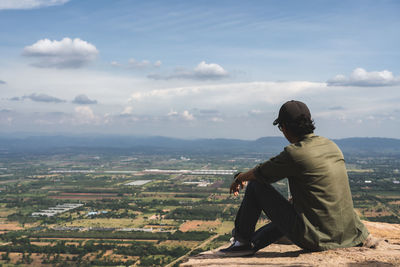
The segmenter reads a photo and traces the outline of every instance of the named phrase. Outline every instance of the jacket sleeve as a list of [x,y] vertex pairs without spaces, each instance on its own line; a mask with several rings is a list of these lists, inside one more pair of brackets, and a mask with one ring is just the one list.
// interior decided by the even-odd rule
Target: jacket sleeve
[[258,181],[262,181],[268,183],[273,183],[284,178],[295,176],[298,172],[297,168],[293,160],[290,155],[286,149],[278,155],[269,159],[269,160],[256,166],[253,170],[254,175]]

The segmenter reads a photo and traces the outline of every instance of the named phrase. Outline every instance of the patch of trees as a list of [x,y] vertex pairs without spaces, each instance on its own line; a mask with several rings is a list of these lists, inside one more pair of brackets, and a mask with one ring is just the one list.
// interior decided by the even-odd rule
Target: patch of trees
[[224,210],[221,215],[222,219],[227,220],[234,220],[238,209],[238,207],[234,206],[230,206],[225,209]]
[[195,231],[185,232],[177,231],[173,233],[165,232],[160,232],[156,233],[135,231],[131,232],[116,232],[94,231],[79,232],[67,231],[47,231],[45,232],[39,232],[29,233],[28,236],[32,238],[76,238],[99,239],[131,239],[154,240],[179,240],[198,241],[205,240],[213,234],[203,231]]
[[[108,266],[123,265],[128,266],[134,264],[135,260],[122,261],[106,259],[101,259],[105,251],[112,249],[114,253],[119,255],[136,256],[140,256],[140,266],[162,266],[167,264],[173,260],[187,253],[191,249],[181,246],[176,246],[172,247],[164,246],[157,246],[153,243],[149,242],[135,242],[128,246],[117,246],[116,244],[96,243],[92,240],[85,242],[85,246],[81,244],[77,245],[70,244],[66,246],[66,241],[57,241],[55,245],[38,246],[30,244],[29,238],[24,237],[22,238],[13,239],[12,244],[0,246],[0,251],[5,252],[0,259],[10,261],[9,253],[12,252],[22,253],[21,263],[31,263],[30,254],[35,253],[48,255],[44,259],[42,263],[53,264],[61,263],[64,259],[59,254],[71,254],[78,255],[64,260],[71,260],[76,263],[93,265]],[[88,253],[93,253],[101,251],[96,256],[96,258],[89,261],[81,258]],[[51,254],[55,257],[50,258]]]
[[164,266],[171,262],[174,259],[169,256],[159,255],[151,255],[143,257],[140,259],[140,263],[139,266]]
[[400,219],[397,217],[393,215],[389,215],[391,216],[383,216],[371,217],[367,217],[367,218],[369,221],[378,222],[395,223],[398,224],[400,223]]
[[143,206],[153,207],[158,206],[179,206],[181,205],[179,200],[175,199],[154,199],[150,202],[143,201],[139,201],[135,202],[139,205],[140,204]]
[[178,230],[171,235],[169,239],[172,240],[184,240],[201,241],[206,239],[212,235],[214,235],[212,233],[205,231],[194,231],[182,232]]
[[[93,260],[89,261],[87,265],[92,266],[131,266],[137,261],[132,260],[122,261],[113,260],[109,259],[95,259]],[[84,266],[86,265],[85,263],[87,262],[82,262],[82,265]]]
[[133,256],[152,255],[166,255],[171,256],[175,258],[179,257],[187,253],[190,249],[185,247],[179,246],[174,247],[160,246],[156,246],[152,243],[144,242],[138,242],[129,246],[119,246],[113,251],[117,254]]
[[228,242],[232,236],[231,234],[223,234],[225,235],[221,235],[215,239],[213,240],[216,242],[220,242],[220,241],[224,242]]
[[61,254],[59,253],[85,255],[85,254],[102,250],[113,249],[116,245],[108,244],[98,244],[94,245],[94,243],[90,241],[86,242],[84,246],[70,244],[68,245],[65,244],[65,241],[59,241],[53,246],[39,246],[30,244],[29,240],[23,243],[20,241],[11,243],[13,245],[6,245],[0,246],[0,251],[5,252],[33,253],[48,254]]
[[[130,246],[119,246],[115,243],[98,242],[93,240],[86,241],[83,246],[81,241],[78,245],[72,244],[67,245],[65,240],[58,241],[54,244],[41,246],[31,244],[29,238],[12,236],[11,240],[11,244],[0,246],[0,252],[6,252],[2,254],[1,260],[10,261],[9,255],[11,252],[22,253],[22,258],[20,263],[31,263],[32,259],[29,257],[33,253],[44,254],[43,261],[44,264],[59,264],[59,263],[72,260],[75,264],[108,266],[123,265],[128,266],[134,264],[135,260],[120,261],[103,258],[104,252],[112,249],[114,254],[130,256],[140,256],[140,266],[163,266],[177,258],[187,253],[190,249],[182,246],[158,246],[151,242],[132,242]],[[83,256],[89,253],[97,253],[96,258],[91,260],[84,260]],[[62,258],[59,254],[70,254],[77,255],[70,258]],[[185,233],[180,232],[176,237],[180,237]]]
[[46,238],[76,238],[99,239],[140,239],[147,240],[145,239],[151,240],[155,239],[160,240],[167,240],[170,233],[154,233],[134,231],[135,232],[116,232],[94,231],[77,232],[63,231],[49,231],[45,232],[39,232],[30,234],[31,237]]
[[175,195],[175,197],[186,198],[206,198],[210,195],[207,193],[188,193],[184,194],[179,194]]
[[7,216],[7,220],[12,221],[17,221],[23,225],[26,223],[28,223],[32,222],[37,221],[37,218],[31,217],[29,216],[30,214],[21,213],[20,210],[19,212],[11,214]]
[[222,207],[217,206],[213,205],[209,205],[205,206],[189,207],[178,208],[170,212],[166,217],[167,219],[184,220],[214,220],[218,218],[220,218],[224,208]]
[[44,195],[40,195],[42,196],[30,196],[29,198],[25,198],[20,196],[14,196],[3,199],[2,198],[2,203],[6,203],[6,207],[9,208],[19,208],[37,206],[38,208],[39,209],[44,208],[55,205],[61,203],[59,202],[61,201],[48,198]]

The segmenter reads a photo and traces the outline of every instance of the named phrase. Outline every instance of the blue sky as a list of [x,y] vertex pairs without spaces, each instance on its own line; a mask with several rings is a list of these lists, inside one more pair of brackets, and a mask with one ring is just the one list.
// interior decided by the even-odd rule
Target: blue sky
[[308,104],[315,120],[318,134],[336,138],[356,136],[375,136],[400,138],[400,90],[400,49],[399,20],[400,3],[396,1],[199,1],[39,0],[0,0],[0,133],[20,132],[56,134],[89,134],[158,135],[188,138],[212,138],[216,137],[249,139],[280,134],[272,124],[281,104],[290,99],[302,100]]

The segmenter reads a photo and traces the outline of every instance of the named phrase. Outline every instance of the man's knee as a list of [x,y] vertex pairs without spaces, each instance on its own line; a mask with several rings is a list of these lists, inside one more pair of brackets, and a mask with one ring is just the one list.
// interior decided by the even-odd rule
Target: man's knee
[[276,190],[271,184],[262,182],[263,181],[256,180],[252,180],[251,182],[250,180],[247,186],[247,187],[256,192],[261,192],[272,191],[270,190],[276,191]]
[[255,191],[256,188],[260,186],[260,182],[257,180],[253,180],[249,181],[246,187],[246,193],[250,191]]

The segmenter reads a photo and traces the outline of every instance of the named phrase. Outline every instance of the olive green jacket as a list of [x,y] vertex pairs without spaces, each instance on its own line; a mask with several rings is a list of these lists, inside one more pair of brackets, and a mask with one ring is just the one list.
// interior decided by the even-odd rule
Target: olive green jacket
[[324,250],[342,247],[351,247],[362,243],[368,236],[368,231],[354,211],[350,188],[343,154],[336,144],[328,139],[312,134],[308,134],[298,142],[287,146],[280,154],[257,166],[254,170],[255,179],[268,183],[272,183],[284,178],[288,178],[294,207],[301,219],[300,223],[296,223],[288,236],[295,243],[304,248],[311,250]]

